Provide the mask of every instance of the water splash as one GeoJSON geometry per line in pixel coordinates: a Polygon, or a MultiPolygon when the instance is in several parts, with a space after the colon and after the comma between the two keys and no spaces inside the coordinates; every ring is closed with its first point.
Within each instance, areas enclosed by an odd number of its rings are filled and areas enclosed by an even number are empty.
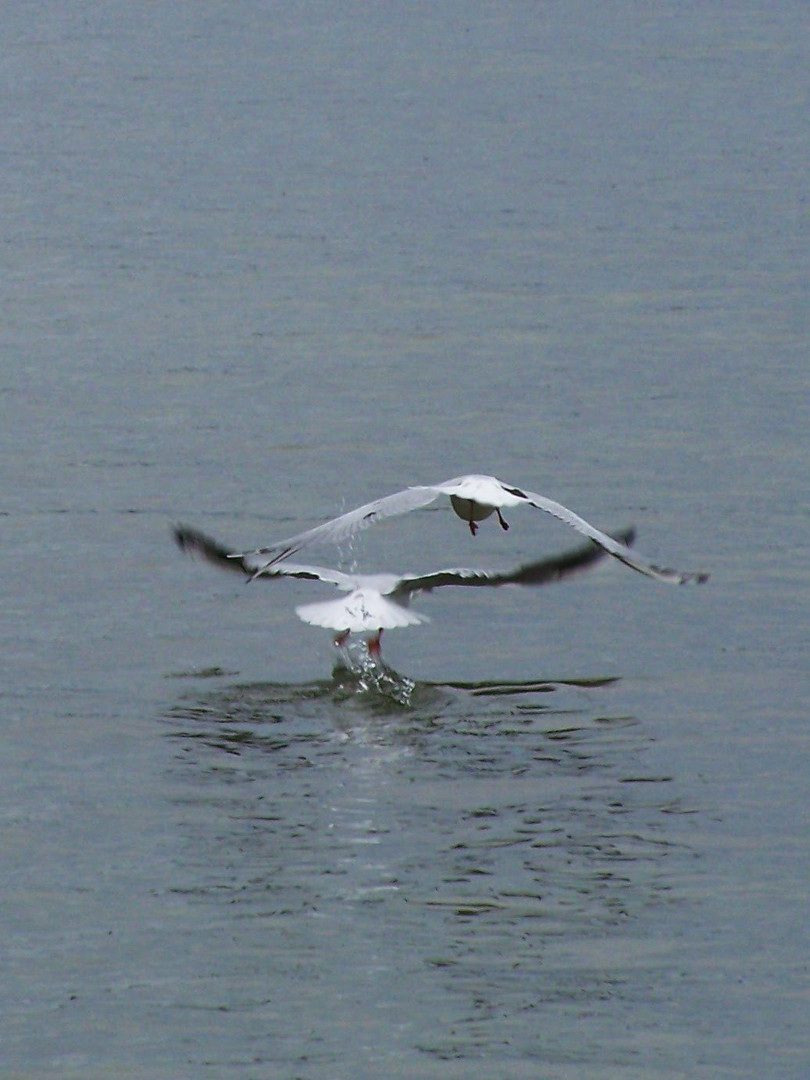
{"type": "Polygon", "coordinates": [[[410,707],[416,685],[415,681],[398,673],[383,661],[381,657],[370,653],[365,641],[360,639],[354,641],[350,639],[337,649],[337,656],[333,672],[336,692],[342,697],[360,695],[376,696],[401,706],[410,707]]]}

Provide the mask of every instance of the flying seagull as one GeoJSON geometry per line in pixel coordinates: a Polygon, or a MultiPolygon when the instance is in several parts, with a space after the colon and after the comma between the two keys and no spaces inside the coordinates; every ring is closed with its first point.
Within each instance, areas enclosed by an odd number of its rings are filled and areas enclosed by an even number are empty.
{"type": "Polygon", "coordinates": [[[501,512],[504,508],[527,505],[548,513],[574,528],[616,559],[640,573],[666,583],[677,584],[706,581],[709,575],[702,573],[683,573],[674,569],[657,566],[633,552],[624,544],[594,527],[567,507],[548,498],[504,483],[492,475],[466,475],[437,484],[414,486],[366,504],[310,529],[253,551],[233,553],[231,559],[265,557],[255,565],[254,575],[279,564],[305,547],[317,542],[340,542],[375,522],[427,506],[443,495],[448,495],[454,512],[467,523],[471,533],[476,534],[479,522],[495,513],[504,531],[509,527],[501,512]]]}
{"type": "MultiPolygon", "coordinates": [[[[351,633],[366,634],[369,653],[376,658],[380,652],[380,637],[384,629],[420,624],[430,620],[425,616],[409,609],[410,600],[416,594],[444,586],[495,587],[511,584],[529,586],[542,585],[564,579],[602,559],[606,552],[599,546],[590,542],[561,555],[522,565],[508,572],[460,568],[447,569],[425,574],[350,574],[337,570],[282,561],[271,565],[265,565],[253,555],[236,553],[198,530],[179,524],[173,531],[175,540],[183,552],[199,556],[217,566],[240,573],[248,580],[287,577],[332,583],[345,594],[337,599],[300,605],[294,609],[303,622],[337,631],[333,640],[337,647],[344,645],[351,633]]],[[[619,534],[614,542],[629,544],[635,537],[632,529],[619,534]]]]}

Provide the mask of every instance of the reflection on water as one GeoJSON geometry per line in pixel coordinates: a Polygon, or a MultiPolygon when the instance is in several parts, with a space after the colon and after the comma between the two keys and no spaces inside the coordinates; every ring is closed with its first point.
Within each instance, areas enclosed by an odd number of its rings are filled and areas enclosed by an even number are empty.
{"type": "MultiPolygon", "coordinates": [[[[639,927],[660,906],[685,903],[677,882],[690,855],[673,833],[673,816],[683,811],[671,779],[644,769],[647,736],[634,718],[609,712],[611,680],[440,685],[413,683],[386,669],[383,684],[370,685],[368,673],[338,669],[331,679],[302,685],[224,685],[183,695],[166,715],[167,735],[176,745],[175,780],[185,839],[175,896],[208,908],[217,933],[258,938],[265,977],[267,1024],[289,1007],[311,1016],[313,994],[331,1001],[318,1037],[337,1051],[360,1014],[373,1028],[383,1007],[410,1019],[393,1037],[401,1050],[468,1060],[496,1052],[539,1061],[555,1060],[556,1035],[538,1020],[541,1010],[574,1006],[597,1012],[603,1002],[638,1012],[660,1006],[663,938],[651,953],[639,927]],[[388,681],[407,690],[407,705],[388,692],[388,681]]],[[[283,1023],[273,1033],[296,1055],[296,1036],[283,1023]]],[[[558,1042],[570,1046],[571,1031],[558,1042]]]]}

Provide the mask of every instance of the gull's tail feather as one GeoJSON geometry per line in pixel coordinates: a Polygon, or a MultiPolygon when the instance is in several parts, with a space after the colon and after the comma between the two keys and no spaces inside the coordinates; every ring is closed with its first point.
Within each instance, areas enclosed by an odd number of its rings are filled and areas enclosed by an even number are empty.
{"type": "Polygon", "coordinates": [[[363,588],[333,600],[305,604],[296,607],[296,613],[305,623],[338,631],[347,631],[357,633],[368,632],[420,624],[430,620],[425,616],[412,611],[371,589],[363,588]]]}

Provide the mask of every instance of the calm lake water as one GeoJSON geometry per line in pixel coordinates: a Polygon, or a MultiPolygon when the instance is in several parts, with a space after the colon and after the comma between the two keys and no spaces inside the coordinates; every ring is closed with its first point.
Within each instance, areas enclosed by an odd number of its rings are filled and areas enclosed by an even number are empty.
{"type": "MultiPolygon", "coordinates": [[[[2,950],[0,1072],[9,1078],[550,1078],[805,1078],[808,1074],[809,691],[808,394],[808,24],[805,4],[481,4],[69,3],[48,0],[4,9],[3,247],[5,272],[0,389],[2,950]],[[415,602],[430,624],[384,635],[387,682],[336,670],[329,635],[298,622],[294,605],[331,593],[310,582],[243,583],[178,555],[168,528],[185,520],[240,548],[270,541],[389,491],[480,470],[563,501],[606,530],[636,525],[638,550],[670,565],[712,572],[708,586],[671,590],[614,564],[550,589],[446,590],[415,602]]],[[[463,564],[508,567],[570,546],[571,531],[533,511],[513,511],[508,536],[488,521],[474,540],[446,507],[381,525],[344,550],[318,549],[316,561],[404,572],[463,564]]]]}

